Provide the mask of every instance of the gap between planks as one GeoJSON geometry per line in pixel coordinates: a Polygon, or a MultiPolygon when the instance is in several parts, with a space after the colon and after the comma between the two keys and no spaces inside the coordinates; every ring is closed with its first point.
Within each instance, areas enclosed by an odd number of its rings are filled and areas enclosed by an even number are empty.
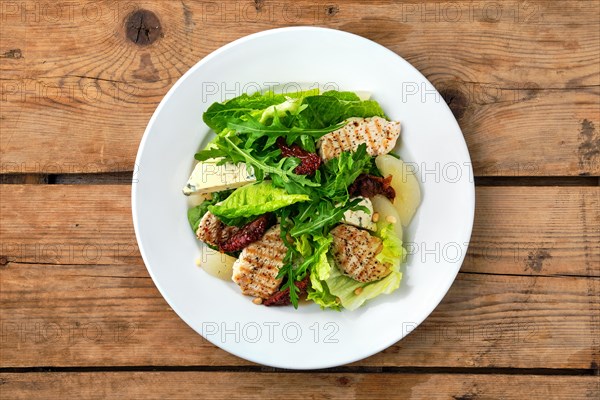
{"type": "MultiPolygon", "coordinates": [[[[53,184],[76,185],[111,185],[118,184],[127,185],[131,184],[134,179],[132,171],[125,171],[123,172],[79,174],[0,174],[0,184],[53,184]]],[[[600,186],[600,177],[596,176],[492,176],[485,177],[475,177],[475,186],[560,186],[587,187],[600,186]]]]}
{"type": "Polygon", "coordinates": [[[237,365],[221,366],[195,365],[180,366],[164,365],[151,366],[147,365],[137,366],[67,367],[16,367],[0,368],[0,373],[87,373],[110,372],[222,372],[245,373],[294,373],[309,374],[320,373],[343,374],[378,374],[382,373],[393,374],[445,374],[462,375],[466,374],[473,375],[521,375],[544,376],[600,376],[599,367],[586,369],[578,368],[507,368],[485,367],[396,367],[384,366],[380,367],[360,366],[355,367],[345,366],[326,369],[302,370],[291,370],[257,365],[241,366],[237,365]]]}

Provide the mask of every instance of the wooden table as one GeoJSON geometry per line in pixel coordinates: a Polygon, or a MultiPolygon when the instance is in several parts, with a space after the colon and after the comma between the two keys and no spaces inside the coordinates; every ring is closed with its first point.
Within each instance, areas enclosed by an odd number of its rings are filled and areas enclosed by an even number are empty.
{"type": "Polygon", "coordinates": [[[0,398],[186,398],[299,398],[548,399],[598,399],[600,395],[600,186],[600,3],[596,1],[378,1],[374,2],[246,1],[8,1],[0,1],[1,250],[0,254],[1,304],[0,398]],[[477,209],[471,246],[459,276],[442,303],[414,333],[384,351],[365,360],[331,370],[297,373],[266,368],[235,357],[208,343],[181,321],[159,294],[140,257],[131,223],[130,184],[137,147],[149,118],[164,94],[187,69],[216,48],[252,32],[290,25],[326,26],[361,34],[400,54],[428,77],[441,92],[461,125],[472,156],[476,178],[477,209]]]}

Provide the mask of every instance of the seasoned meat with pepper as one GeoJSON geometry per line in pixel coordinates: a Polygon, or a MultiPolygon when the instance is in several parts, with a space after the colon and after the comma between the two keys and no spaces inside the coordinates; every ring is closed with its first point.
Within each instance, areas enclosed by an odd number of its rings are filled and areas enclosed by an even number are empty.
{"type": "Polygon", "coordinates": [[[277,278],[278,271],[283,265],[283,260],[288,250],[280,236],[280,225],[275,225],[266,232],[261,239],[245,247],[238,258],[233,265],[233,271],[232,280],[240,286],[243,294],[266,299],[275,293],[281,284],[283,278],[277,278]]]}
{"type": "Polygon", "coordinates": [[[317,144],[321,158],[326,161],[338,157],[343,151],[356,151],[359,145],[365,143],[368,155],[375,156],[388,153],[393,149],[400,134],[400,122],[396,121],[389,121],[380,117],[373,117],[371,118],[349,118],[345,126],[320,138],[317,144]]]}
{"type": "Polygon", "coordinates": [[[213,247],[218,248],[220,244],[230,239],[234,234],[238,232],[239,228],[231,226],[228,226],[222,222],[219,218],[210,212],[206,212],[202,218],[198,227],[196,234],[199,239],[213,247]]]}
{"type": "Polygon", "coordinates": [[[382,250],[382,241],[378,238],[370,235],[367,231],[344,224],[339,225],[330,232],[333,238],[331,248],[331,252],[337,266],[343,273],[356,280],[362,282],[369,282],[378,280],[388,275],[391,271],[388,265],[382,263],[376,259],[376,255],[382,250]]]}

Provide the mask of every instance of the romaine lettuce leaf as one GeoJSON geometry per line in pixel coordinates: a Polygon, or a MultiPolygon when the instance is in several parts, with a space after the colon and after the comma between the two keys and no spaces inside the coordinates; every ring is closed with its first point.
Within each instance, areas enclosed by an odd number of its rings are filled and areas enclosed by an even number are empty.
{"type": "Polygon", "coordinates": [[[392,272],[384,278],[378,281],[367,283],[358,282],[349,277],[342,275],[338,268],[333,268],[330,277],[326,282],[331,294],[339,299],[342,306],[347,309],[354,310],[361,306],[366,301],[382,294],[389,294],[398,289],[402,277],[402,273],[396,268],[392,269],[392,272]],[[359,294],[355,293],[357,288],[362,288],[359,294]]]}
{"type": "Polygon", "coordinates": [[[307,239],[308,235],[303,235],[297,243],[301,244],[297,247],[303,256],[310,259],[310,277],[312,286],[317,290],[323,291],[321,282],[329,277],[330,271],[330,266],[327,257],[327,253],[332,241],[332,237],[320,237],[313,239],[313,247],[307,239]],[[312,254],[312,247],[316,248],[312,254]]]}
{"type": "MultiPolygon", "coordinates": [[[[327,237],[319,237],[313,239],[317,249],[313,255],[313,262],[310,267],[310,276],[311,286],[307,298],[318,304],[323,308],[327,308],[340,309],[340,305],[336,297],[331,294],[325,282],[329,277],[332,269],[327,256],[328,250],[333,239],[329,236],[327,237]]],[[[298,250],[310,253],[310,243],[305,238],[309,235],[303,235],[297,243],[299,243],[298,250]]]]}
{"type": "Polygon", "coordinates": [[[331,90],[323,93],[321,94],[324,96],[328,96],[336,98],[340,100],[349,101],[361,101],[360,97],[355,93],[354,92],[344,91],[339,91],[331,90]]]}
{"type": "Polygon", "coordinates": [[[223,103],[213,103],[203,115],[203,119],[206,124],[217,133],[221,132],[226,128],[228,123],[233,120],[238,119],[248,114],[254,117],[262,118],[264,112],[268,110],[271,115],[274,113],[274,106],[284,104],[290,99],[301,99],[306,96],[319,95],[319,89],[283,94],[276,94],[271,91],[263,93],[258,92],[251,95],[244,94],[223,103]]]}
{"type": "Polygon", "coordinates": [[[295,194],[289,194],[285,189],[277,188],[269,181],[261,181],[263,182],[247,185],[236,189],[227,199],[220,203],[215,205],[210,205],[207,209],[217,216],[229,219],[235,218],[255,216],[261,215],[295,203],[310,200],[309,195],[295,194]]]}
{"type": "Polygon", "coordinates": [[[281,118],[287,114],[285,113],[296,114],[303,110],[306,106],[301,107],[302,101],[302,97],[293,98],[289,97],[283,102],[267,107],[261,114],[259,122],[264,124],[265,123],[276,116],[281,118]]]}
{"type": "Polygon", "coordinates": [[[369,100],[361,101],[356,94],[349,92],[342,92],[330,91],[317,96],[307,96],[303,102],[306,108],[301,111],[299,115],[301,125],[315,129],[322,128],[335,125],[351,117],[361,117],[365,118],[369,117],[378,116],[386,118],[386,116],[378,102],[373,100],[369,100]]]}
{"type": "MultiPolygon", "coordinates": [[[[317,304],[323,309],[333,309],[339,311],[341,310],[341,305],[338,299],[330,293],[326,282],[323,281],[321,286],[319,290],[312,289],[308,291],[307,299],[313,301],[317,304]]],[[[313,283],[311,278],[311,284],[313,283]]]]}
{"type": "Polygon", "coordinates": [[[383,263],[387,263],[397,267],[405,260],[405,252],[400,239],[396,234],[392,224],[387,222],[383,223],[379,222],[376,234],[383,242],[383,249],[376,257],[377,260],[383,263]]]}

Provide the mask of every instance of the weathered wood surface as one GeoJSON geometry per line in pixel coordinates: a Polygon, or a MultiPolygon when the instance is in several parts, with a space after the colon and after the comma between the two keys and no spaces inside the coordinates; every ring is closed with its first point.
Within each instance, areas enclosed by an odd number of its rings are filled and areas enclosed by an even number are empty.
{"type": "Polygon", "coordinates": [[[264,0],[208,2],[188,1],[143,1],[134,3],[118,1],[47,3],[34,1],[14,2],[3,1],[0,9],[1,137],[2,158],[1,173],[60,173],[132,171],[137,148],[147,121],[164,94],[187,69],[210,52],[232,40],[257,31],[291,25],[310,25],[332,27],[364,35],[406,58],[436,85],[458,118],[468,144],[477,176],[553,176],[600,175],[600,3],[595,1],[453,2],[348,1],[337,4],[264,0]],[[154,43],[140,46],[148,37],[134,34],[138,45],[127,38],[126,19],[136,8],[155,12],[162,29],[151,33],[154,43]]]}
{"type": "MultiPolygon", "coordinates": [[[[2,219],[0,238],[3,247],[0,271],[0,303],[3,311],[1,367],[55,366],[182,365],[249,365],[205,341],[182,322],[161,297],[148,275],[137,250],[130,220],[129,188],[125,186],[7,185],[1,187],[2,219]]],[[[597,369],[600,301],[600,280],[598,276],[598,187],[546,188],[478,187],[478,211],[472,245],[473,253],[444,301],[421,327],[402,341],[382,352],[353,365],[360,366],[488,367],[597,369]],[[523,253],[515,256],[513,249],[518,243],[527,243],[523,253]],[[493,249],[497,259],[490,258],[487,248],[493,249]]]]}
{"type": "Polygon", "coordinates": [[[426,400],[449,399],[492,399],[521,400],[525,398],[533,400],[560,399],[570,400],[597,399],[600,394],[597,377],[589,376],[572,377],[566,376],[532,376],[444,374],[386,374],[324,373],[248,373],[214,372],[102,372],[98,373],[56,373],[0,374],[4,396],[11,399],[62,399],[74,396],[80,399],[126,398],[131,399],[198,398],[231,399],[234,394],[244,393],[244,399],[284,398],[289,399],[374,399],[422,399],[426,400]]]}
{"type": "MultiPolygon", "coordinates": [[[[122,265],[100,266],[25,264],[10,263],[2,270],[2,352],[0,359],[1,367],[72,366],[206,365],[211,366],[247,365],[251,363],[232,356],[209,343],[185,325],[163,300],[142,265],[122,265]]],[[[598,357],[598,338],[599,280],[590,278],[559,278],[487,275],[461,273],[445,299],[420,327],[408,337],[380,353],[353,365],[358,366],[482,367],[531,368],[567,368],[596,369],[598,357]]]]}
{"type": "Polygon", "coordinates": [[[140,1],[50,2],[1,0],[0,13],[0,398],[180,398],[285,397],[289,398],[558,399],[597,399],[600,395],[600,189],[596,180],[600,173],[600,2],[582,0],[551,2],[539,0],[507,2],[389,1],[324,3],[308,1],[140,1]],[[382,352],[334,372],[276,373],[231,355],[207,342],[181,321],[158,292],[144,266],[133,234],[128,184],[141,134],[160,99],[186,70],[216,48],[247,34],[290,25],[325,26],[357,33],[386,46],[409,61],[434,83],[459,121],[472,156],[475,173],[485,187],[478,187],[476,216],[470,248],[458,278],[440,306],[409,336],[382,352]]]}

